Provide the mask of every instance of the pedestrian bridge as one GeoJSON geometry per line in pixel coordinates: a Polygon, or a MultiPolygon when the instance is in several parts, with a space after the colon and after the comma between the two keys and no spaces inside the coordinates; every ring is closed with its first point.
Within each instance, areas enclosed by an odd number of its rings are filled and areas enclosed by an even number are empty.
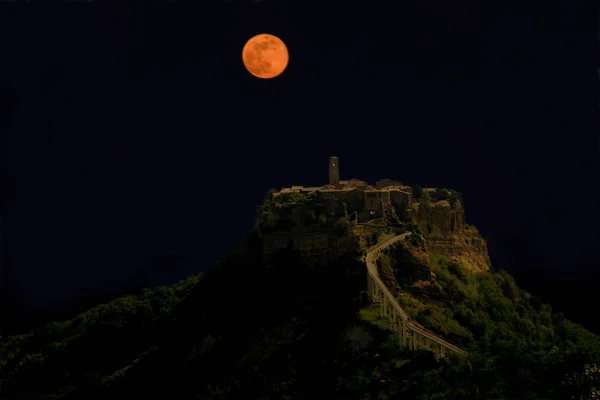
{"type": "Polygon", "coordinates": [[[388,319],[393,330],[398,334],[400,346],[408,348],[412,350],[425,349],[433,351],[437,360],[445,356],[448,351],[465,357],[469,354],[464,350],[431,332],[415,324],[403,309],[391,292],[383,282],[379,276],[376,260],[383,250],[398,241],[406,238],[411,233],[403,233],[370,248],[367,252],[366,262],[368,273],[368,292],[374,303],[380,304],[380,317],[388,319]]]}

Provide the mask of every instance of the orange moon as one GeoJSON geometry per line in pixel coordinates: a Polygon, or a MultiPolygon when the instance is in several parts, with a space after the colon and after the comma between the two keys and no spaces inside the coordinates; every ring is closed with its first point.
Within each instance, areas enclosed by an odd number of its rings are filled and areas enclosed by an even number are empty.
{"type": "Polygon", "coordinates": [[[270,34],[263,33],[255,36],[249,39],[244,46],[242,52],[242,60],[245,67],[253,76],[264,79],[274,78],[282,74],[287,67],[289,60],[289,55],[288,50],[284,42],[279,38],[270,34]]]}

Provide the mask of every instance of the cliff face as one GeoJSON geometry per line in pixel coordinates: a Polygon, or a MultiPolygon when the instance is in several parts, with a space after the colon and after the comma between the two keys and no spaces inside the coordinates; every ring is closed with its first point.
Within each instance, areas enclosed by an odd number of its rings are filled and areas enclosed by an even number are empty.
{"type": "Polygon", "coordinates": [[[491,264],[486,243],[474,226],[467,225],[463,230],[445,234],[438,233],[426,235],[426,247],[428,252],[438,254],[461,265],[471,272],[478,272],[490,270],[491,264]]]}
{"type": "Polygon", "coordinates": [[[456,201],[455,207],[451,207],[449,201],[443,200],[432,203],[417,205],[414,209],[414,220],[425,235],[426,242],[425,247],[427,252],[440,255],[463,266],[471,272],[488,271],[491,266],[487,246],[476,228],[465,223],[465,212],[460,201],[456,201]]]}
{"type": "Polygon", "coordinates": [[[391,248],[389,252],[384,252],[377,261],[380,276],[383,282],[394,295],[398,295],[402,291],[402,287],[407,287],[411,285],[415,282],[426,282],[435,278],[431,273],[429,266],[430,259],[426,252],[400,244],[391,248]]]}
{"type": "Polygon", "coordinates": [[[465,228],[465,213],[459,200],[453,209],[448,201],[443,200],[426,205],[421,203],[414,207],[413,215],[414,219],[419,225],[422,231],[429,234],[447,234],[452,232],[461,231],[465,228]]]}

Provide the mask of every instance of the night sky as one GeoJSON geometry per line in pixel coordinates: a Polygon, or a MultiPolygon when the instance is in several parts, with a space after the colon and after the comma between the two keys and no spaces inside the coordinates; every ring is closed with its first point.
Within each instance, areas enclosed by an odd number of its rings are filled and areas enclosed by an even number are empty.
{"type": "Polygon", "coordinates": [[[2,137],[2,332],[19,330],[49,318],[69,316],[95,303],[140,287],[171,283],[188,275],[210,269],[219,258],[234,247],[253,226],[256,206],[270,187],[322,185],[328,181],[327,157],[339,156],[342,180],[355,177],[372,182],[386,177],[433,187],[448,187],[464,192],[467,221],[477,226],[488,241],[494,267],[509,270],[521,285],[573,319],[599,331],[589,313],[589,302],[600,302],[600,253],[598,75],[600,49],[596,24],[573,9],[540,7],[541,2],[506,2],[484,8],[464,2],[390,2],[390,8],[367,9],[366,2],[319,10],[315,2],[209,1],[192,6],[170,3],[123,6],[96,3],[3,8],[0,14],[0,130],[2,137]],[[290,51],[290,63],[283,75],[271,81],[251,77],[241,64],[241,49],[248,38],[263,31],[281,37],[290,51]]]}

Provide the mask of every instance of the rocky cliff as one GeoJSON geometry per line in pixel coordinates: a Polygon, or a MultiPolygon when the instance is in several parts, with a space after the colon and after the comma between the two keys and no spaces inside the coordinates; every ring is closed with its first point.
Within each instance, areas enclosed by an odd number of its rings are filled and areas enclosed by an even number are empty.
{"type": "Polygon", "coordinates": [[[412,214],[414,219],[425,233],[440,233],[444,234],[457,231],[462,231],[465,227],[465,214],[461,202],[457,200],[453,208],[449,202],[445,200],[434,202],[423,202],[414,205],[412,214]]]}
{"type": "Polygon", "coordinates": [[[465,223],[465,212],[461,202],[457,201],[452,205],[445,200],[431,202],[427,201],[415,205],[413,213],[413,219],[423,232],[426,240],[425,249],[428,253],[438,254],[454,262],[458,263],[473,272],[489,270],[491,266],[486,243],[476,228],[465,223]]]}
{"type": "Polygon", "coordinates": [[[446,234],[436,233],[426,235],[426,239],[425,246],[428,253],[435,253],[461,265],[471,272],[486,271],[492,268],[486,243],[475,226],[466,225],[463,230],[451,232],[446,234]]]}

